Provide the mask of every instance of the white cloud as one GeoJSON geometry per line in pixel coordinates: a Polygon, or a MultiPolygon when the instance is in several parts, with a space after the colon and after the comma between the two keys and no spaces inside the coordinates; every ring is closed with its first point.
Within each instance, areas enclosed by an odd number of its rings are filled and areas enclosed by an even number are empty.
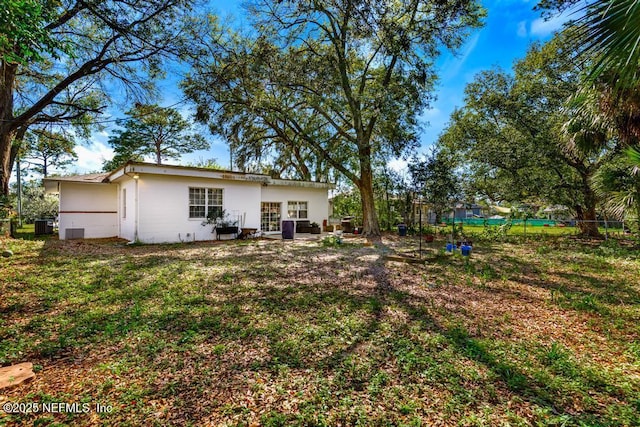
{"type": "Polygon", "coordinates": [[[465,44],[461,53],[455,55],[451,55],[444,64],[443,68],[443,72],[441,74],[443,80],[450,79],[457,75],[467,59],[471,54],[475,48],[479,40],[480,32],[477,32],[474,36],[469,39],[465,44]]]}
{"type": "Polygon", "coordinates": [[[518,24],[517,31],[517,35],[522,38],[523,38],[527,37],[528,33],[527,30],[527,25],[526,21],[520,21],[518,24]]]}
{"type": "Polygon", "coordinates": [[[431,108],[423,111],[420,116],[421,119],[427,119],[431,118],[438,117],[442,114],[442,112],[439,108],[435,107],[431,108]]]}
{"type": "Polygon", "coordinates": [[[397,172],[402,173],[407,173],[408,171],[408,162],[405,160],[399,158],[395,158],[388,162],[387,166],[397,172]]]}
{"type": "Polygon", "coordinates": [[[464,63],[469,55],[471,54],[477,45],[480,36],[480,32],[477,32],[469,41],[469,42],[465,44],[464,50],[460,60],[461,63],[464,63]]]}
{"type": "Polygon", "coordinates": [[[532,36],[544,37],[548,36],[562,28],[562,26],[572,18],[568,13],[563,13],[546,20],[543,18],[539,18],[535,20],[531,23],[531,27],[530,31],[532,36]]]}
{"type": "Polygon", "coordinates": [[[90,145],[86,146],[82,145],[77,145],[75,149],[78,159],[75,165],[76,172],[82,174],[102,170],[102,165],[104,161],[113,159],[114,154],[113,149],[102,143],[94,140],[90,145]]]}

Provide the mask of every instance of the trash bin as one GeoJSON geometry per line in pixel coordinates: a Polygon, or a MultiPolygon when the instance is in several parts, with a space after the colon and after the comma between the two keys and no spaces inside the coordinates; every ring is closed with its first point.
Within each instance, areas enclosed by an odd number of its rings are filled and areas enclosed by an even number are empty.
{"type": "Polygon", "coordinates": [[[353,233],[353,216],[342,217],[341,223],[342,231],[345,233],[353,233]]]}
{"type": "Polygon", "coordinates": [[[295,221],[291,220],[283,220],[282,223],[282,238],[285,239],[294,239],[295,227],[295,221]]]}
{"type": "Polygon", "coordinates": [[[406,236],[407,234],[407,225],[403,223],[402,223],[398,225],[398,230],[399,236],[406,236]]]}

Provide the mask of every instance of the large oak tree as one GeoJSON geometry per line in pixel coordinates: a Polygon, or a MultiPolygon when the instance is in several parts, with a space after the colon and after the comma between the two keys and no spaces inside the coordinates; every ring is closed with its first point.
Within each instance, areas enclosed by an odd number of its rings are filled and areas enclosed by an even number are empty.
{"type": "Polygon", "coordinates": [[[43,128],[50,132],[56,132],[55,126],[76,125],[81,132],[105,109],[108,103],[104,98],[115,82],[124,83],[125,87],[134,91],[143,91],[149,88],[149,80],[161,72],[161,66],[166,54],[180,48],[183,42],[185,23],[183,17],[193,0],[22,0],[8,3],[5,13],[9,19],[1,23],[0,42],[0,194],[7,195],[9,190],[9,179],[16,155],[21,147],[23,138],[29,128],[43,128]]]}
{"type": "MultiPolygon", "coordinates": [[[[417,143],[418,116],[431,99],[435,80],[434,60],[442,49],[459,47],[469,30],[479,25],[484,12],[476,1],[380,0],[286,0],[277,2],[257,2],[253,4],[254,32],[249,36],[210,37],[197,56],[211,59],[206,63],[195,62],[193,72],[184,83],[186,94],[198,104],[199,118],[213,125],[213,130],[238,128],[243,129],[261,127],[265,138],[280,138],[289,149],[300,146],[311,151],[356,185],[361,194],[364,234],[377,237],[380,231],[374,203],[372,159],[385,153],[399,154],[417,143]]],[[[237,141],[253,145],[254,139],[237,141]]]]}
{"type": "Polygon", "coordinates": [[[579,60],[566,34],[557,36],[545,45],[532,47],[525,58],[515,65],[513,76],[499,70],[483,71],[466,89],[465,106],[453,113],[450,125],[440,139],[441,143],[464,154],[474,178],[476,190],[493,199],[515,202],[537,202],[566,205],[574,211],[584,235],[599,236],[596,220],[597,199],[591,180],[595,173],[614,156],[618,146],[616,139],[607,129],[585,120],[572,109],[572,98],[579,89],[586,64],[579,60]]]}

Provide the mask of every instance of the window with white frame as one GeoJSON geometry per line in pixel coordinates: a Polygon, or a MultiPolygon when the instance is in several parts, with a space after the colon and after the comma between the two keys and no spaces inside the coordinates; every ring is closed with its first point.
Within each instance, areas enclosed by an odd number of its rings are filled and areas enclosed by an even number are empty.
{"type": "Polygon", "coordinates": [[[308,202],[304,201],[288,201],[288,218],[300,219],[304,219],[308,218],[308,202]]]}
{"type": "Polygon", "coordinates": [[[223,204],[222,189],[206,188],[201,188],[189,187],[189,219],[203,219],[209,216],[216,218],[222,216],[223,204]]]}

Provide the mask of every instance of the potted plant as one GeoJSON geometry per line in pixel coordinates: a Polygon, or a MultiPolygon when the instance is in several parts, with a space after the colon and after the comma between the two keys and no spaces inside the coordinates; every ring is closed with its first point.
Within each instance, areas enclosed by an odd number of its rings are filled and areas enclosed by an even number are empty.
{"type": "Polygon", "coordinates": [[[312,222],[311,225],[311,234],[321,234],[321,230],[319,224],[316,222],[312,222]]]}
{"type": "Polygon", "coordinates": [[[425,242],[429,243],[434,241],[435,235],[434,237],[434,232],[433,232],[429,223],[427,223],[427,226],[425,232],[425,242]]]}

